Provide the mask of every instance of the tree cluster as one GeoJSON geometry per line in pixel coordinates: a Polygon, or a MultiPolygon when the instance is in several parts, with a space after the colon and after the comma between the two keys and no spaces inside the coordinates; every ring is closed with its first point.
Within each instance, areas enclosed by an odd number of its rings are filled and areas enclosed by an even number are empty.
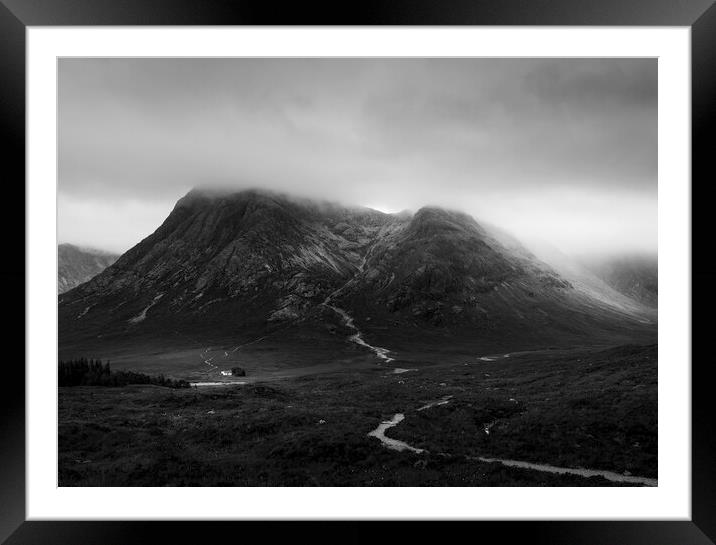
{"type": "Polygon", "coordinates": [[[163,375],[152,376],[132,371],[111,371],[109,360],[105,363],[97,359],[81,358],[67,361],[60,361],[58,365],[58,386],[77,386],[81,385],[104,386],[123,386],[131,384],[149,384],[173,388],[187,388],[191,385],[186,381],[167,378],[163,375]]]}

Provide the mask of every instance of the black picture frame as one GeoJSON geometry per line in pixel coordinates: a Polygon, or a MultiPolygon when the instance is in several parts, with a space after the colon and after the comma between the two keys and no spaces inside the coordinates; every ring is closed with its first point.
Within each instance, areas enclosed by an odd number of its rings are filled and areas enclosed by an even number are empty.
{"type": "MultiPolygon", "coordinates": [[[[24,293],[17,286],[31,289],[25,278],[25,240],[15,235],[25,223],[25,147],[25,31],[27,26],[144,25],[319,25],[487,25],[690,26],[692,37],[692,264],[692,320],[692,517],[690,521],[488,522],[455,523],[447,532],[467,532],[483,542],[606,545],[647,543],[651,545],[706,544],[716,542],[716,427],[711,397],[711,360],[706,345],[707,333],[715,331],[714,298],[716,270],[708,256],[713,248],[707,191],[714,177],[713,156],[716,110],[716,7],[711,0],[443,0],[394,0],[323,4],[296,2],[282,6],[270,1],[182,0],[0,0],[0,111],[5,179],[3,186],[4,211],[1,217],[4,249],[9,259],[1,272],[6,313],[13,321],[3,330],[15,346],[25,328],[18,309],[25,315],[24,293]]],[[[244,540],[257,531],[265,543],[279,539],[339,543],[372,541],[381,537],[441,541],[449,538],[444,525],[416,523],[409,526],[391,522],[335,523],[277,522],[139,522],[25,521],[25,377],[19,354],[12,354],[3,368],[6,385],[0,397],[0,541],[8,544],[49,543],[94,544],[159,542],[182,543],[212,541],[218,536],[233,536],[244,540]]],[[[670,362],[675,365],[687,365],[691,362],[670,362]]]]}

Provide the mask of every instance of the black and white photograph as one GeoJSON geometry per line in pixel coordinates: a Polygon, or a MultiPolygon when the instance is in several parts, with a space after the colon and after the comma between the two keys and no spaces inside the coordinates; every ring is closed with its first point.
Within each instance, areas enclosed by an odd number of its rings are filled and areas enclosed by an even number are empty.
{"type": "Polygon", "coordinates": [[[650,487],[658,486],[657,58],[320,57],[153,58],[67,57],[57,59],[58,483],[60,487],[650,487]]]}

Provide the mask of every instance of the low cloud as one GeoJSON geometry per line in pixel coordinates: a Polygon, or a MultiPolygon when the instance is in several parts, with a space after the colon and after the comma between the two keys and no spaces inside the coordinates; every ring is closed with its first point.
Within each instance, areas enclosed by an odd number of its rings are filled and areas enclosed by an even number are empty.
{"type": "Polygon", "coordinates": [[[59,196],[60,236],[66,240],[114,250],[126,250],[158,226],[178,198],[192,187],[220,185],[239,188],[260,186],[318,198],[401,210],[433,203],[460,209],[514,231],[519,236],[541,236],[567,251],[656,249],[657,131],[656,60],[643,59],[61,59],[59,65],[59,196]]]}

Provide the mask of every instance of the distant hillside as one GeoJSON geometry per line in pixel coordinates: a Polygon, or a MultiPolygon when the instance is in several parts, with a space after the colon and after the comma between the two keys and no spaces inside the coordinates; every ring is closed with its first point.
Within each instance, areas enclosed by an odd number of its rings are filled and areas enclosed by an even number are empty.
{"type": "Polygon", "coordinates": [[[656,256],[636,255],[628,255],[602,259],[582,259],[583,265],[615,290],[643,304],[653,308],[657,308],[658,302],[658,262],[656,256]]]}
{"type": "Polygon", "coordinates": [[[83,248],[70,244],[59,244],[58,249],[58,292],[62,294],[91,279],[117,260],[120,256],[94,249],[83,248]]]}

